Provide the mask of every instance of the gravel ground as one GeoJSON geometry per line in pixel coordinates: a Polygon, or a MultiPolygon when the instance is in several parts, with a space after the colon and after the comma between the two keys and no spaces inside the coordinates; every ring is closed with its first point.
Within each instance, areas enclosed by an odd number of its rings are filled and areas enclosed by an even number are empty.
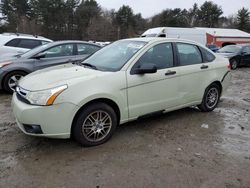
{"type": "Polygon", "coordinates": [[[23,134],[16,126],[11,110],[11,96],[1,93],[0,94],[0,187],[128,187],[165,187],[216,188],[250,188],[250,72],[250,68],[242,68],[233,72],[233,78],[231,86],[226,94],[222,98],[218,108],[212,113],[202,113],[194,108],[188,108],[163,115],[133,122],[125,125],[119,126],[113,138],[107,143],[97,147],[83,148],[71,140],[58,140],[30,137],[23,134]]]}

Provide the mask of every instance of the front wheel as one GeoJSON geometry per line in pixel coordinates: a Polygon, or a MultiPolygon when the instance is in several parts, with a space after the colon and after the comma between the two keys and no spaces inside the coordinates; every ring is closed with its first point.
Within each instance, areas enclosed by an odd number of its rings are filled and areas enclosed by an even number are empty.
{"type": "Polygon", "coordinates": [[[230,62],[232,70],[233,70],[237,69],[238,65],[238,63],[236,59],[232,59],[230,62]]]}
{"type": "Polygon", "coordinates": [[[14,71],[12,72],[7,75],[6,76],[4,80],[3,81],[3,87],[6,92],[10,93],[10,94],[14,92],[19,80],[26,75],[27,75],[27,73],[20,71],[14,71]]]}
{"type": "Polygon", "coordinates": [[[198,107],[202,112],[209,112],[214,110],[217,106],[219,102],[220,96],[221,90],[220,92],[220,88],[217,84],[213,84],[209,86],[205,91],[202,102],[198,107]]]}
{"type": "Polygon", "coordinates": [[[78,116],[76,120],[72,130],[73,138],[82,145],[85,146],[96,146],[104,143],[110,139],[114,132],[116,128],[117,124],[117,118],[116,114],[112,108],[108,105],[107,104],[98,102],[90,105],[85,108],[78,116]]]}

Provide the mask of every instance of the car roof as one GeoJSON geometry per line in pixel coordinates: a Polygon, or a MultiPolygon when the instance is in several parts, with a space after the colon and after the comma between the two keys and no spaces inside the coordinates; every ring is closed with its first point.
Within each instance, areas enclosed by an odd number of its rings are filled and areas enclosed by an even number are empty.
{"type": "Polygon", "coordinates": [[[49,39],[41,36],[27,34],[17,33],[2,33],[1,35],[0,33],[0,37],[8,38],[10,39],[14,38],[18,38],[33,39],[44,40],[49,41],[53,41],[49,39]]]}
{"type": "Polygon", "coordinates": [[[88,44],[99,47],[101,47],[101,45],[94,43],[84,41],[78,40],[60,40],[62,41],[57,41],[47,44],[51,46],[63,44],[75,43],[88,44]]]}

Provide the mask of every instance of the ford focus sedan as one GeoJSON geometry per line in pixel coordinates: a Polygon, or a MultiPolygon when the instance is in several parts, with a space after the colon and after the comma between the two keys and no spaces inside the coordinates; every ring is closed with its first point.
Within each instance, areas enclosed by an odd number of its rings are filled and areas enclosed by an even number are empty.
{"type": "Polygon", "coordinates": [[[215,109],[223,92],[227,89],[231,78],[230,67],[227,59],[217,56],[205,47],[190,41],[174,39],[154,38],[136,38],[117,41],[100,50],[84,61],[76,64],[68,64],[42,70],[33,73],[23,78],[19,83],[13,96],[13,109],[19,128],[27,135],[55,138],[68,138],[72,137],[83,146],[94,146],[102,144],[111,138],[117,126],[144,116],[156,113],[163,113],[195,105],[203,112],[209,112],[215,109]]]}

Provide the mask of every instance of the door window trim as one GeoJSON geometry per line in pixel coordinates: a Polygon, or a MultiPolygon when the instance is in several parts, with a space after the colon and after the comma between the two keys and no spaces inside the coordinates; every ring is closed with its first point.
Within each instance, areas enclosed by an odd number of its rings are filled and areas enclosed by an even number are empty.
{"type": "MultiPolygon", "coordinates": [[[[145,53],[142,54],[132,66],[132,68],[130,70],[130,75],[135,75],[134,72],[136,64],[137,64],[141,57],[151,49],[156,46],[159,45],[166,43],[169,43],[171,46],[173,58],[173,65],[172,67],[168,67],[161,69],[157,69],[157,71],[159,70],[163,70],[173,68],[177,66],[177,59],[176,55],[177,55],[174,49],[174,44],[175,43],[171,42],[163,41],[165,42],[158,43],[154,45],[153,45],[147,49],[145,53]]],[[[151,75],[157,74],[155,73],[151,75]]]]}
{"type": "Polygon", "coordinates": [[[182,67],[196,65],[200,65],[204,63],[208,63],[210,62],[205,62],[204,59],[202,51],[201,51],[199,46],[195,44],[188,43],[182,42],[174,42],[173,44],[174,46],[176,55],[177,61],[176,67],[182,67]],[[181,65],[180,62],[180,56],[178,51],[177,44],[184,44],[191,45],[197,47],[198,50],[202,60],[202,62],[198,64],[197,64],[181,65]]]}

